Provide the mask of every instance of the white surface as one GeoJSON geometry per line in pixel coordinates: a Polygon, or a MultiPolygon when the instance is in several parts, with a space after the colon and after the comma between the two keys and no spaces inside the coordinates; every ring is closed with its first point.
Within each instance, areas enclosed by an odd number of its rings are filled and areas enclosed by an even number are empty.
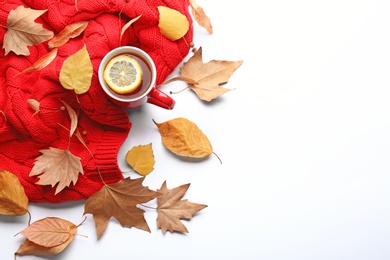
{"type": "MultiPolygon", "coordinates": [[[[206,1],[197,0],[211,18],[215,34],[209,35],[201,28],[195,27],[195,45],[203,47],[204,61],[212,59],[244,60],[243,64],[232,76],[226,87],[234,89],[211,104],[204,104],[189,90],[173,96],[177,102],[175,109],[168,111],[149,105],[129,112],[133,127],[119,157],[120,164],[124,171],[128,169],[124,160],[124,153],[135,145],[152,143],[156,160],[155,171],[145,179],[144,185],[156,190],[166,179],[169,188],[191,183],[185,199],[209,205],[190,221],[184,221],[190,234],[164,234],[155,227],[156,212],[147,211],[145,215],[152,232],[123,228],[115,220],[111,220],[101,240],[97,241],[91,215],[77,232],[88,237],[78,236],[61,255],[44,259],[273,259],[355,259],[390,259],[390,76],[389,0],[267,1],[240,1],[224,0],[206,1]],[[152,119],[161,122],[176,117],[185,117],[196,123],[210,139],[216,152],[223,161],[222,166],[214,155],[202,162],[181,161],[164,148],[152,119]]],[[[27,217],[14,218],[0,217],[0,259],[11,259],[24,237],[14,235],[24,227],[27,217]]],[[[57,216],[78,223],[82,221],[84,203],[70,203],[62,205],[30,205],[33,221],[49,216],[57,216]]],[[[178,82],[162,87],[166,91],[182,89],[185,85],[178,82]]],[[[43,259],[28,256],[19,259],[43,259]]]]}

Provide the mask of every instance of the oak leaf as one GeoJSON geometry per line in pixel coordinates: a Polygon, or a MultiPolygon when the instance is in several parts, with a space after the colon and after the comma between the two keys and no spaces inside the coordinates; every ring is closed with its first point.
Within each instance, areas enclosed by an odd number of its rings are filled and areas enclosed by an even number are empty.
{"type": "Polygon", "coordinates": [[[210,101],[231,90],[220,86],[220,84],[226,83],[237,68],[239,68],[244,61],[234,61],[216,60],[212,60],[206,63],[203,63],[202,58],[202,48],[199,48],[189,60],[185,62],[180,70],[181,76],[191,78],[199,84],[188,84],[189,88],[193,90],[197,94],[199,98],[205,101],[210,101]]]}
{"type": "Polygon", "coordinates": [[[158,123],[153,120],[159,130],[164,146],[169,150],[177,155],[185,157],[198,158],[203,158],[207,157],[213,153],[213,149],[211,144],[209,140],[205,134],[199,128],[196,124],[185,118],[181,117],[179,118],[172,119],[162,123],[158,123]]]}
{"type": "Polygon", "coordinates": [[[149,144],[136,146],[134,147],[126,153],[126,161],[135,171],[141,175],[145,176],[152,172],[154,168],[155,161],[153,153],[152,145],[150,142],[149,144]]]}
{"type": "Polygon", "coordinates": [[[150,232],[149,227],[144,217],[144,210],[137,207],[137,204],[145,203],[157,197],[158,193],[142,185],[142,183],[145,177],[134,179],[127,178],[116,183],[109,185],[105,184],[102,189],[88,198],[85,205],[84,214],[88,213],[93,214],[93,218],[96,226],[97,236],[100,239],[106,228],[111,217],[114,217],[121,225],[129,228],[133,227],[150,232]]]}
{"type": "Polygon", "coordinates": [[[80,35],[87,27],[89,22],[87,21],[80,21],[68,25],[63,29],[48,42],[48,46],[51,48],[59,47],[63,45],[68,42],[71,38],[74,38],[80,35]]]}
{"type": "Polygon", "coordinates": [[[158,211],[157,223],[157,227],[161,229],[165,233],[166,231],[175,232],[184,232],[188,233],[186,226],[179,220],[183,219],[191,219],[194,214],[208,206],[191,202],[182,199],[191,184],[185,184],[180,186],[173,189],[168,189],[165,181],[159,190],[157,190],[161,195],[157,199],[158,211]]]}
{"type": "Polygon", "coordinates": [[[189,28],[189,22],[186,16],[176,10],[169,8],[165,6],[158,6],[159,16],[159,22],[158,26],[162,35],[173,41],[175,41],[181,38],[188,32],[189,28]]]}
{"type": "Polygon", "coordinates": [[[203,9],[196,1],[197,0],[190,0],[191,12],[196,22],[202,27],[206,29],[206,30],[209,34],[213,34],[213,30],[212,25],[210,19],[206,14],[203,9]]]}
{"type": "Polygon", "coordinates": [[[54,59],[57,55],[58,50],[59,49],[55,48],[48,53],[37,60],[34,64],[27,68],[22,71],[22,73],[37,71],[42,69],[49,65],[54,59]]]}
{"type": "Polygon", "coordinates": [[[22,215],[28,212],[28,199],[25,193],[24,187],[21,184],[17,176],[9,172],[4,170],[0,170],[0,214],[5,215],[22,215]]]}
{"type": "Polygon", "coordinates": [[[35,20],[40,16],[48,10],[35,10],[30,8],[26,8],[22,6],[18,6],[15,10],[11,10],[8,16],[6,25],[7,31],[4,36],[3,49],[5,49],[5,56],[11,51],[18,55],[28,56],[30,53],[28,46],[37,45],[53,37],[53,32],[43,28],[42,24],[36,23],[35,20]]]}
{"type": "Polygon", "coordinates": [[[77,183],[79,173],[84,174],[80,158],[73,155],[68,149],[64,150],[50,147],[49,149],[39,150],[43,154],[37,158],[31,171],[29,176],[38,176],[39,180],[36,184],[43,185],[50,185],[53,187],[58,183],[55,194],[57,194],[72,183],[75,184],[77,183]]]}
{"type": "Polygon", "coordinates": [[[15,255],[51,255],[58,254],[64,250],[72,241],[77,231],[77,226],[70,222],[61,218],[51,217],[46,218],[42,219],[35,222],[19,233],[26,237],[25,241],[18,249],[15,253],[15,255]]]}
{"type": "Polygon", "coordinates": [[[78,51],[74,54],[69,57],[64,61],[60,71],[60,75],[59,77],[61,85],[66,89],[70,90],[74,90],[76,94],[82,94],[88,91],[91,85],[93,72],[93,66],[85,44],[82,49],[78,51]]]}

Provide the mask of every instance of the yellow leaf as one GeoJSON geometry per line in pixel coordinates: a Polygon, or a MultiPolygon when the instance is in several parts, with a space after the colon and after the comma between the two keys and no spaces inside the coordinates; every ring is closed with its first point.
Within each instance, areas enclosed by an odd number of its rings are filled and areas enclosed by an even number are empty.
{"type": "Polygon", "coordinates": [[[92,78],[93,72],[93,66],[85,44],[82,49],[66,59],[63,64],[60,73],[60,82],[62,86],[66,89],[70,90],[74,90],[78,94],[82,94],[88,91],[91,85],[92,78]]]}
{"type": "Polygon", "coordinates": [[[154,122],[158,128],[160,132],[164,146],[172,152],[180,156],[195,158],[203,158],[207,157],[213,153],[212,145],[205,134],[200,130],[196,124],[185,118],[177,118],[162,123],[158,123],[154,122]]]}
{"type": "Polygon", "coordinates": [[[5,215],[22,215],[27,213],[28,203],[28,199],[25,193],[25,191],[19,180],[17,176],[9,172],[4,170],[0,170],[0,214],[5,215]]]}
{"type": "Polygon", "coordinates": [[[159,20],[159,24],[158,24],[161,34],[173,41],[175,41],[181,38],[188,32],[189,28],[189,23],[187,17],[178,11],[164,6],[158,6],[158,10],[160,15],[159,20]]]}
{"type": "Polygon", "coordinates": [[[152,144],[150,143],[151,144],[135,146],[127,152],[126,156],[126,160],[129,165],[138,173],[141,175],[145,176],[149,174],[149,173],[153,171],[155,162],[152,148],[152,144]]]}

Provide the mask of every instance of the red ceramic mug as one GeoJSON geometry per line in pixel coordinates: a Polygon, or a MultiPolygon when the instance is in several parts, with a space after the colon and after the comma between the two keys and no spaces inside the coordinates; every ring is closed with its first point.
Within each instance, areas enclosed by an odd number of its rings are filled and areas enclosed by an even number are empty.
{"type": "Polygon", "coordinates": [[[112,50],[104,56],[99,66],[98,73],[99,82],[107,96],[115,103],[121,107],[130,108],[136,108],[148,103],[167,109],[173,109],[175,102],[172,98],[163,92],[156,88],[156,67],[151,57],[145,52],[138,48],[130,46],[123,46],[112,50]],[[124,54],[129,55],[136,59],[141,66],[143,73],[142,85],[138,90],[128,94],[119,94],[113,91],[106,83],[103,76],[107,63],[113,58],[119,55],[123,55],[124,54]]]}

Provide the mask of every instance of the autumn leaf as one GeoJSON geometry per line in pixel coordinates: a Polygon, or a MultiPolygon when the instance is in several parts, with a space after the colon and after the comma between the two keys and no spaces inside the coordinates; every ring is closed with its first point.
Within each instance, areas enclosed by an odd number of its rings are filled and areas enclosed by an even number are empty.
{"type": "Polygon", "coordinates": [[[151,143],[148,143],[150,144],[136,146],[134,147],[126,153],[126,161],[135,171],[141,175],[145,176],[152,172],[153,171],[155,162],[151,143]]]}
{"type": "Polygon", "coordinates": [[[54,33],[44,28],[43,28],[42,24],[36,23],[35,20],[40,16],[48,10],[34,10],[30,8],[26,8],[22,6],[18,6],[15,10],[11,10],[8,16],[6,25],[7,31],[4,36],[3,49],[5,49],[5,56],[11,51],[18,55],[28,56],[30,53],[28,46],[37,45],[53,37],[54,33]]]}
{"type": "Polygon", "coordinates": [[[15,253],[15,255],[51,255],[58,254],[64,250],[72,241],[77,231],[77,226],[70,222],[61,218],[51,217],[46,218],[42,219],[35,222],[19,233],[26,237],[25,241],[19,248],[15,253]]]}
{"type": "Polygon", "coordinates": [[[0,214],[5,215],[24,215],[28,210],[28,199],[25,193],[24,187],[21,184],[17,176],[9,172],[4,170],[0,170],[0,214]]]}
{"type": "Polygon", "coordinates": [[[157,197],[158,193],[149,189],[148,187],[144,187],[142,183],[145,177],[134,179],[127,178],[111,185],[104,185],[103,188],[96,193],[89,197],[85,205],[84,214],[88,213],[92,214],[95,222],[98,240],[100,239],[106,228],[111,217],[113,217],[118,220],[121,225],[129,228],[133,227],[150,232],[149,227],[144,217],[144,210],[137,207],[137,204],[145,203],[157,197]]]}
{"type": "Polygon", "coordinates": [[[157,123],[153,120],[158,128],[161,135],[164,146],[172,152],[180,156],[195,158],[203,158],[207,157],[213,153],[213,149],[211,144],[209,140],[205,134],[200,130],[196,124],[189,120],[181,117],[182,118],[177,118],[161,123],[157,123]]]}
{"type": "Polygon", "coordinates": [[[37,158],[31,171],[29,176],[38,176],[39,180],[36,184],[43,185],[50,185],[53,187],[58,183],[55,194],[57,194],[72,183],[75,184],[77,183],[79,173],[84,174],[80,158],[75,156],[68,150],[63,150],[55,148],[50,147],[49,149],[41,150],[42,155],[37,158]]]}
{"type": "Polygon", "coordinates": [[[122,38],[125,31],[136,21],[142,16],[142,14],[133,19],[128,22],[122,27],[120,35],[120,41],[118,42],[122,42],[122,38]]]}
{"type": "Polygon", "coordinates": [[[162,35],[173,41],[175,41],[181,38],[188,32],[189,28],[189,22],[186,16],[176,10],[169,8],[165,6],[158,6],[159,16],[159,22],[158,26],[162,35]]]}
{"type": "Polygon", "coordinates": [[[36,101],[38,100],[32,99],[27,99],[27,101],[28,105],[36,112],[32,115],[38,114],[40,110],[40,102],[36,101]]]}
{"type": "Polygon", "coordinates": [[[181,200],[191,184],[182,185],[173,189],[168,189],[165,181],[158,191],[161,195],[157,199],[158,211],[157,223],[157,227],[161,229],[165,233],[166,231],[175,232],[184,232],[188,233],[186,226],[179,220],[183,219],[191,219],[194,214],[208,206],[206,205],[190,202],[187,200],[181,200]]]}
{"type": "Polygon", "coordinates": [[[191,78],[199,84],[189,84],[188,86],[197,94],[199,98],[205,101],[210,101],[227,92],[231,90],[220,86],[220,84],[226,83],[237,68],[239,68],[244,61],[230,61],[212,60],[206,63],[203,63],[202,58],[202,48],[199,48],[189,60],[183,64],[183,66],[180,70],[181,76],[191,78]]]}
{"type": "Polygon", "coordinates": [[[45,55],[40,58],[31,66],[23,70],[22,73],[37,71],[42,69],[49,65],[54,59],[57,55],[58,50],[59,49],[55,48],[45,55]]]}
{"type": "Polygon", "coordinates": [[[79,21],[81,22],[76,22],[68,25],[63,29],[48,42],[48,44],[49,48],[53,48],[62,46],[63,45],[68,42],[71,38],[74,38],[80,35],[85,30],[88,25],[89,21],[79,21]]]}
{"type": "Polygon", "coordinates": [[[78,94],[82,94],[88,91],[91,85],[92,78],[93,72],[93,66],[85,44],[84,47],[80,50],[66,59],[64,62],[60,71],[60,77],[59,77],[61,85],[66,89],[70,90],[74,90],[78,94]]]}
{"type": "Polygon", "coordinates": [[[210,19],[206,14],[203,9],[196,1],[197,0],[190,0],[191,12],[196,22],[202,27],[206,29],[206,30],[209,34],[213,34],[213,30],[212,25],[210,19]]]}
{"type": "Polygon", "coordinates": [[[61,100],[65,107],[68,112],[71,122],[70,130],[69,132],[69,136],[71,137],[75,131],[77,127],[78,122],[78,118],[77,114],[66,102],[61,100]]]}

